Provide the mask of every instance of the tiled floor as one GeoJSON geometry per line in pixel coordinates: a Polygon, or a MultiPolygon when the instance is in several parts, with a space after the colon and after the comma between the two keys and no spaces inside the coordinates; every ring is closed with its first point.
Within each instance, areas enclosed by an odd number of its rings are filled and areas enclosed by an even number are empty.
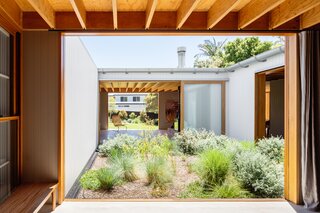
{"type": "Polygon", "coordinates": [[[295,212],[288,202],[63,202],[62,205],[57,207],[55,211],[57,213],[67,212],[70,213],[98,213],[102,212],[119,213],[158,213],[162,212],[169,213],[228,213],[291,213],[295,212]]]}

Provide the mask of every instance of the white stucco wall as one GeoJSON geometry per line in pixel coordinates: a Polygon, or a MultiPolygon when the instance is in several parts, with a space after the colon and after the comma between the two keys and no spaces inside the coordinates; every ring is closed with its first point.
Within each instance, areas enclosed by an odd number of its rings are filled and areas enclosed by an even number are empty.
{"type": "Polygon", "coordinates": [[[81,41],[78,37],[73,36],[71,37],[65,37],[64,67],[65,75],[65,194],[67,194],[70,189],[96,148],[98,139],[98,75],[96,66],[81,41]]]}
{"type": "Polygon", "coordinates": [[[232,73],[229,73],[229,79],[227,91],[227,135],[234,138],[241,140],[254,140],[254,118],[255,108],[254,104],[255,82],[255,73],[267,70],[284,65],[284,54],[279,54],[268,58],[266,62],[258,62],[251,64],[248,68],[244,68],[238,69],[232,73]]]}

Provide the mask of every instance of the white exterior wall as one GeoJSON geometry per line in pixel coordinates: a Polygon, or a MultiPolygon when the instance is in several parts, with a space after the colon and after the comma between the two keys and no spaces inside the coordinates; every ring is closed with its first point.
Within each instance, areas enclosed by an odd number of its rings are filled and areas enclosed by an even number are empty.
{"type": "Polygon", "coordinates": [[[66,195],[95,150],[97,145],[98,137],[98,86],[98,75],[96,66],[79,38],[74,36],[69,37],[65,37],[64,67],[65,73],[65,193],[66,195]]]}
{"type": "Polygon", "coordinates": [[[227,116],[227,126],[226,130],[228,136],[241,140],[254,140],[254,130],[255,96],[255,73],[267,70],[284,65],[284,54],[279,54],[268,58],[266,62],[257,62],[252,64],[247,68],[243,68],[239,69],[232,73],[229,73],[229,81],[227,84],[227,110],[226,108],[227,116]]]}

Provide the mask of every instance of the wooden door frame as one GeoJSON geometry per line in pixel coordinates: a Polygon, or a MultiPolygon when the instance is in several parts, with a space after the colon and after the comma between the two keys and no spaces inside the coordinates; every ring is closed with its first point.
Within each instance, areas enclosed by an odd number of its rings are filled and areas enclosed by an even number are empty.
{"type": "MultiPolygon", "coordinates": [[[[256,32],[250,33],[251,32],[242,33],[236,32],[232,35],[260,36],[277,35],[286,36],[285,68],[285,139],[286,137],[285,146],[285,158],[284,162],[285,178],[285,199],[297,204],[301,203],[300,176],[300,108],[299,67],[298,56],[299,52],[298,45],[298,33],[275,33],[271,32],[263,33],[256,32]]],[[[64,147],[64,90],[63,85],[64,81],[63,76],[63,60],[61,60],[61,73],[60,78],[61,82],[60,89],[60,128],[59,159],[59,197],[58,202],[62,203],[64,199],[64,154],[65,156],[64,147]]],[[[134,33],[130,32],[117,34],[117,32],[100,32],[88,34],[84,33],[78,33],[66,32],[61,34],[62,38],[65,35],[74,35],[78,36],[85,35],[105,35],[103,36],[118,35],[130,36],[137,35],[146,36],[149,34],[145,32],[134,33]]],[[[150,35],[166,36],[173,35],[185,36],[190,35],[231,35],[227,34],[210,32],[185,33],[174,32],[168,33],[159,32],[150,35]]],[[[182,80],[181,85],[181,98],[183,98],[184,89],[183,88],[184,83],[182,80]]],[[[183,107],[180,108],[181,117],[181,121],[183,120],[183,107]]],[[[63,59],[63,54],[61,54],[61,59],[63,59]]],[[[61,49],[63,52],[63,44],[61,49]]],[[[180,99],[181,103],[184,99],[180,99]]],[[[181,124],[183,128],[183,121],[181,124]]]]}
{"type": "Polygon", "coordinates": [[[256,141],[261,138],[265,138],[266,120],[266,115],[265,117],[266,111],[266,96],[265,92],[266,84],[267,79],[266,81],[267,76],[272,74],[279,73],[283,73],[284,75],[284,66],[281,66],[256,73],[255,74],[255,107],[254,126],[255,130],[254,133],[254,137],[255,141],[256,141]]]}

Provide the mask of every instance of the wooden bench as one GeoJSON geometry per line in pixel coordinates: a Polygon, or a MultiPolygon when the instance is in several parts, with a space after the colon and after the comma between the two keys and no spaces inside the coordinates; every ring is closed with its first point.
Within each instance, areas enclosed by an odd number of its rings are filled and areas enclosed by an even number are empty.
{"type": "Polygon", "coordinates": [[[0,206],[0,212],[7,212],[18,213],[22,212],[25,213],[34,212],[38,212],[44,204],[48,201],[51,196],[52,200],[52,209],[54,210],[56,206],[56,192],[57,184],[43,183],[37,184],[23,184],[17,187],[11,194],[0,206]]]}

